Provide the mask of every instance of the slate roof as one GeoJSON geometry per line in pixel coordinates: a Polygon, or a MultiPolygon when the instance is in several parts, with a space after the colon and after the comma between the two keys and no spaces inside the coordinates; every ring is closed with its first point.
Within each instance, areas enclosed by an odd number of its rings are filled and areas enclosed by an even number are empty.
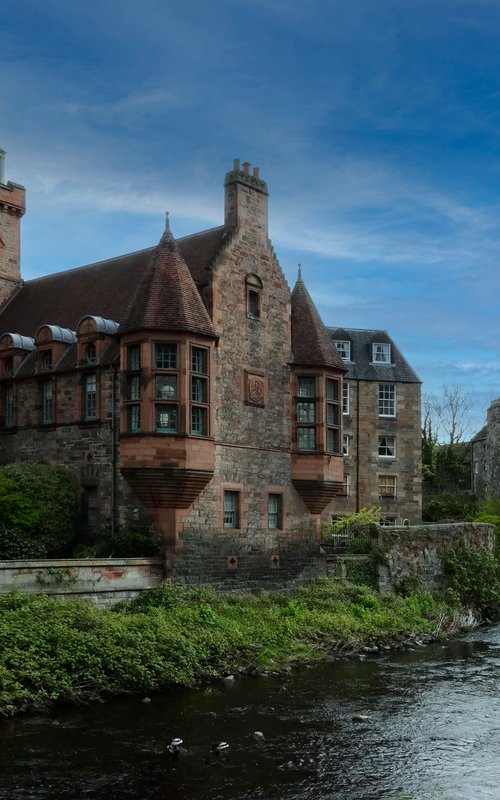
{"type": "MultiPolygon", "coordinates": [[[[156,248],[152,247],[89,265],[24,282],[0,311],[0,335],[7,332],[33,336],[41,324],[56,324],[74,330],[82,317],[91,314],[120,323],[125,317],[131,295],[139,283],[156,248]]],[[[201,288],[208,282],[207,272],[223,244],[224,230],[222,226],[176,240],[180,251],[196,284],[201,288]]]]}
{"type": "Polygon", "coordinates": [[[141,330],[186,331],[216,338],[214,327],[190,272],[170,229],[167,217],[165,230],[157,248],[153,252],[146,268],[132,296],[126,312],[120,324],[119,333],[141,330]]]}
{"type": "Polygon", "coordinates": [[[320,366],[333,368],[345,372],[345,366],[336,349],[303,281],[300,273],[292,293],[291,302],[292,357],[294,364],[304,366],[320,366]]]}
{"type": "Polygon", "coordinates": [[[472,443],[482,440],[487,438],[488,428],[487,424],[483,426],[483,427],[471,440],[472,443]]]}
{"type": "Polygon", "coordinates": [[[357,379],[366,381],[422,383],[399,350],[387,332],[383,330],[339,328],[328,327],[328,331],[332,341],[351,341],[351,361],[343,361],[344,367],[348,370],[345,379],[357,379]],[[391,343],[392,364],[372,364],[372,343],[391,343]]]}

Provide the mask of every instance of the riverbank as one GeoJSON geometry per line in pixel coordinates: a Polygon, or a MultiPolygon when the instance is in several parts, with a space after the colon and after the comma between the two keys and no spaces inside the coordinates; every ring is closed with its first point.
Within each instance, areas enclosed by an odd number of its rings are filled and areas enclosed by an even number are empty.
{"type": "Polygon", "coordinates": [[[57,601],[45,596],[11,595],[0,598],[0,711],[4,716],[47,707],[59,701],[88,702],[111,693],[149,693],[168,687],[191,687],[205,681],[229,675],[281,671],[322,660],[372,652],[377,648],[397,648],[442,638],[473,624],[473,618],[452,595],[447,601],[426,593],[407,596],[381,595],[365,587],[320,578],[310,586],[285,593],[267,593],[259,596],[224,594],[166,584],[112,610],[100,610],[83,601],[57,601]]]}

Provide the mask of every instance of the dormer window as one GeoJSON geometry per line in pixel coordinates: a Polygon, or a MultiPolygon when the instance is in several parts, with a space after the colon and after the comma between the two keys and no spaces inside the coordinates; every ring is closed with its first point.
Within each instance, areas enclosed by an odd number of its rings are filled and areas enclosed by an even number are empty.
{"type": "Polygon", "coordinates": [[[377,364],[391,364],[391,343],[372,343],[372,363],[377,364]]]}
{"type": "Polygon", "coordinates": [[[42,370],[50,370],[52,367],[52,350],[43,350],[40,355],[40,365],[42,370]]]}
{"type": "Polygon", "coordinates": [[[85,352],[85,359],[87,363],[91,364],[95,363],[97,357],[96,346],[94,342],[90,342],[87,346],[85,352]]]}
{"type": "Polygon", "coordinates": [[[348,340],[335,340],[334,343],[337,350],[340,356],[343,361],[351,361],[351,342],[348,340]]]}
{"type": "Polygon", "coordinates": [[[251,319],[261,319],[261,296],[263,285],[261,280],[256,274],[248,274],[245,280],[246,286],[247,308],[247,317],[251,319]]]}

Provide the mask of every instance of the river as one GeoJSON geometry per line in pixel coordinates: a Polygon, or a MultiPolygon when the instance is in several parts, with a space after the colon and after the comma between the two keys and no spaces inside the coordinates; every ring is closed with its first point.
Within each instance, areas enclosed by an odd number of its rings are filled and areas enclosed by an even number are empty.
{"type": "Polygon", "coordinates": [[[303,800],[500,800],[500,625],[480,629],[460,639],[402,652],[385,652],[350,661],[325,664],[288,675],[228,680],[200,690],[152,695],[150,703],[134,696],[85,707],[59,709],[52,713],[0,723],[0,798],[12,800],[161,800],[303,800]],[[165,750],[172,737],[182,737],[186,750],[176,761],[165,750]],[[211,753],[211,744],[223,740],[230,745],[220,756],[211,753]],[[368,715],[370,720],[355,722],[355,715],[368,715]],[[257,730],[264,734],[264,739],[253,736],[257,730]]]}

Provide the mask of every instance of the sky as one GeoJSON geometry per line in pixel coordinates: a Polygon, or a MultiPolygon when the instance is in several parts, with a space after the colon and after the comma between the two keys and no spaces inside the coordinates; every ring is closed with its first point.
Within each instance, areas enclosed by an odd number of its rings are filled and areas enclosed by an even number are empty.
{"type": "Polygon", "coordinates": [[[3,8],[0,56],[0,147],[7,151],[5,179],[26,185],[28,209],[22,223],[22,273],[25,280],[151,246],[160,239],[168,209],[174,235],[179,237],[223,223],[223,179],[236,157],[257,166],[270,191],[269,234],[288,282],[293,286],[301,262],[303,277],[326,325],[388,330],[422,381],[424,394],[440,394],[443,384],[459,387],[472,398],[471,435],[484,424],[487,407],[500,393],[500,0],[187,0],[87,0],[82,4],[59,0],[17,0],[3,8]]]}

